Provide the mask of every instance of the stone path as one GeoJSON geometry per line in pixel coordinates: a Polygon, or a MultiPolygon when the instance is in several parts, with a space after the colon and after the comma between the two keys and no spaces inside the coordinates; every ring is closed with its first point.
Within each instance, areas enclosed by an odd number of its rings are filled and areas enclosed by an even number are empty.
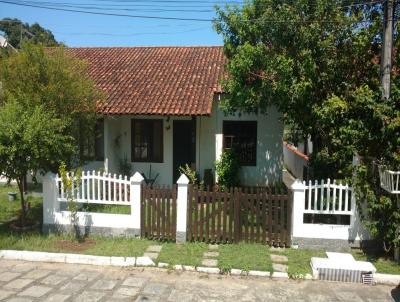
{"type": "Polygon", "coordinates": [[[278,254],[279,253],[283,252],[285,250],[282,248],[276,248],[272,247],[270,250],[275,254],[270,254],[271,262],[272,260],[272,267],[274,272],[280,272],[287,273],[288,269],[288,265],[287,264],[288,260],[287,256],[278,254]]]}
{"type": "Polygon", "coordinates": [[[158,258],[160,251],[161,253],[162,246],[160,245],[150,245],[145,251],[143,256],[151,258],[152,260],[156,260],[158,258]]]}
{"type": "Polygon", "coordinates": [[[219,248],[218,245],[214,244],[210,244],[209,246],[208,244],[208,251],[206,252],[204,252],[203,256],[202,265],[206,267],[217,267],[218,265],[218,260],[215,258],[218,258],[219,254],[218,249],[219,248]]]}
{"type": "Polygon", "coordinates": [[[224,275],[209,275],[192,272],[162,270],[157,268],[123,268],[67,264],[16,261],[0,259],[0,302],[32,302],[45,301],[69,302],[76,301],[80,302],[153,301],[181,302],[192,301],[266,301],[270,302],[287,301],[304,302],[308,301],[325,302],[377,302],[396,301],[400,290],[387,286],[368,286],[360,284],[314,281],[277,280],[253,277],[243,277],[224,275]]]}

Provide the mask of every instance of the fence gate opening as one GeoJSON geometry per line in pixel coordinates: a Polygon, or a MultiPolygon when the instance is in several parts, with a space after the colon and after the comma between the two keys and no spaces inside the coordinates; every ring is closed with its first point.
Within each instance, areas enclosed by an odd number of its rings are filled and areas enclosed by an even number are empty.
{"type": "Polygon", "coordinates": [[[292,205],[291,194],[285,192],[273,193],[269,190],[257,188],[258,189],[246,189],[238,188],[222,191],[217,188],[211,190],[201,190],[197,187],[190,185],[189,192],[187,226],[187,230],[188,240],[212,242],[237,242],[241,241],[252,242],[283,246],[290,246],[291,242],[291,217],[292,205]]]}
{"type": "Polygon", "coordinates": [[[171,188],[158,186],[142,185],[141,211],[141,237],[164,240],[176,240],[176,213],[177,207],[176,198],[177,196],[176,185],[171,188]]]}

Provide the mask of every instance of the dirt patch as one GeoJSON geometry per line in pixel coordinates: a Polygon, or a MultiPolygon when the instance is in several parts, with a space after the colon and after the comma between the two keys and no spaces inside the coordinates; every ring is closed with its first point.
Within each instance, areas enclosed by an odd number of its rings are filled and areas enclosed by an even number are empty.
{"type": "Polygon", "coordinates": [[[62,240],[58,241],[55,243],[55,247],[64,250],[78,252],[84,251],[94,247],[96,244],[95,240],[89,239],[87,239],[82,242],[73,241],[67,240],[62,240]]]}

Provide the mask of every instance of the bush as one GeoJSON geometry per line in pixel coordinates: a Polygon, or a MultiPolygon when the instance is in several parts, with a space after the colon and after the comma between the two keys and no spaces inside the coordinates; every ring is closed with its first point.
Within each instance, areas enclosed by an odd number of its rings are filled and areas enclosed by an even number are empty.
{"type": "Polygon", "coordinates": [[[240,168],[240,164],[239,159],[236,153],[232,150],[225,150],[222,154],[220,160],[216,161],[215,165],[216,169],[216,173],[218,177],[218,184],[223,188],[228,188],[240,185],[239,184],[239,176],[238,176],[240,168]]]}

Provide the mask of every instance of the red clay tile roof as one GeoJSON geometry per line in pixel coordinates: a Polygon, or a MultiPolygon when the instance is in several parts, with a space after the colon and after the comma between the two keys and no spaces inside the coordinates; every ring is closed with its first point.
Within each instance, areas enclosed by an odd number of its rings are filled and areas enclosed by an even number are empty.
{"type": "Polygon", "coordinates": [[[222,47],[109,47],[104,48],[66,48],[72,55],[89,62],[89,69],[90,75],[98,86],[106,93],[106,101],[98,106],[98,112],[104,114],[146,114],[169,115],[207,115],[211,113],[214,93],[221,92],[219,83],[223,73],[223,67],[225,63],[222,47]]]}

